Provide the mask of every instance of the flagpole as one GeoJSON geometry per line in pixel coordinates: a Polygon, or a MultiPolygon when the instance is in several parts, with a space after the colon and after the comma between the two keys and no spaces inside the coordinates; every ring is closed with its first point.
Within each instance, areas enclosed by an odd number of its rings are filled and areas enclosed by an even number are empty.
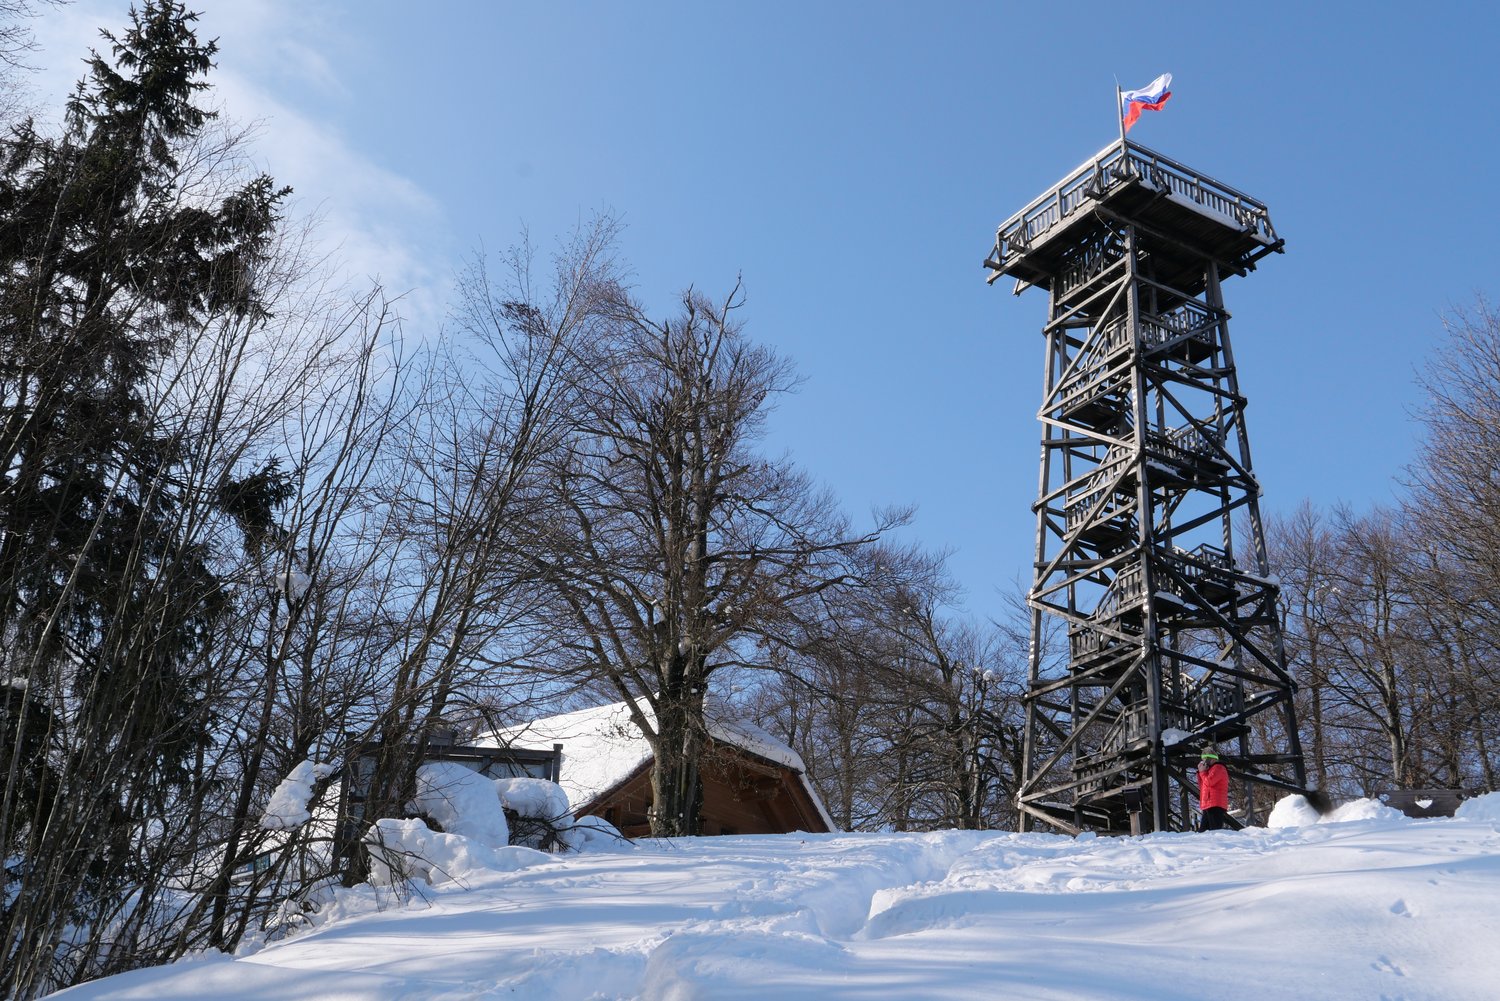
{"type": "Polygon", "coordinates": [[[1117,80],[1115,110],[1122,147],[1122,157],[1128,158],[1128,150],[1126,144],[1126,130],[1122,100],[1122,90],[1117,80]]]}

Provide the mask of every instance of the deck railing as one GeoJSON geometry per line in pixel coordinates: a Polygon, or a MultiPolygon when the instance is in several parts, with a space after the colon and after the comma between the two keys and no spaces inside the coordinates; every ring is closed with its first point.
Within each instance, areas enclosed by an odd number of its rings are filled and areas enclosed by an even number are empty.
{"type": "MultiPolygon", "coordinates": [[[[1243,590],[1241,583],[1233,577],[1235,567],[1232,560],[1222,549],[1204,544],[1187,551],[1175,547],[1168,553],[1161,554],[1177,574],[1194,586],[1217,584],[1233,589],[1243,590]]],[[[1108,621],[1144,603],[1146,599],[1142,562],[1136,560],[1122,566],[1101,597],[1092,617],[1099,621],[1108,621]]],[[[1158,579],[1155,583],[1157,593],[1186,598],[1189,594],[1181,585],[1170,579],[1158,579]]]]}
{"type": "Polygon", "coordinates": [[[1065,517],[1065,527],[1070,530],[1096,517],[1096,505],[1108,505],[1110,511],[1115,512],[1130,502],[1129,496],[1122,496],[1117,492],[1115,484],[1123,467],[1134,462],[1131,450],[1115,444],[1109,450],[1104,460],[1067,502],[1065,517]]]}
{"type": "MultiPolygon", "coordinates": [[[[1087,660],[1106,652],[1119,651],[1139,648],[1140,639],[1138,635],[1130,639],[1124,639],[1087,626],[1073,629],[1069,635],[1070,653],[1072,661],[1077,662],[1087,660]]],[[[1132,635],[1126,630],[1127,635],[1132,635]]]]}
{"type": "Polygon", "coordinates": [[[1218,455],[1222,447],[1222,435],[1215,429],[1204,430],[1190,423],[1161,432],[1154,432],[1147,435],[1147,448],[1170,461],[1180,464],[1188,464],[1218,455]]]}
{"type": "Polygon", "coordinates": [[[1218,181],[1201,174],[1146,147],[1116,141],[1078,167],[1063,180],[998,227],[995,246],[987,265],[999,273],[1017,256],[1028,251],[1040,237],[1116,185],[1137,181],[1178,196],[1208,212],[1223,216],[1268,245],[1277,242],[1266,205],[1218,181]]]}
{"type": "MultiPolygon", "coordinates": [[[[1086,780],[1081,791],[1095,791],[1103,785],[1104,774],[1119,755],[1150,740],[1151,736],[1149,704],[1143,701],[1123,707],[1116,717],[1102,724],[1103,731],[1096,749],[1080,756],[1075,763],[1086,780]]],[[[1188,695],[1185,704],[1167,699],[1163,700],[1161,719],[1162,730],[1175,729],[1192,732],[1233,716],[1243,708],[1238,690],[1233,684],[1215,680],[1207,683],[1188,695]]]]}
{"type": "Polygon", "coordinates": [[[1166,314],[1144,314],[1141,319],[1141,336],[1145,346],[1149,349],[1186,338],[1202,341],[1207,346],[1213,346],[1217,320],[1208,308],[1197,303],[1190,302],[1166,314]]]}
{"type": "MultiPolygon", "coordinates": [[[[1070,403],[1081,395],[1086,399],[1095,382],[1113,367],[1122,353],[1132,348],[1135,342],[1127,316],[1118,316],[1096,329],[1091,338],[1087,355],[1080,360],[1062,390],[1063,399],[1070,403]]],[[[1165,314],[1142,313],[1139,323],[1141,343],[1148,350],[1188,339],[1201,341],[1205,348],[1212,349],[1216,330],[1213,314],[1206,308],[1194,302],[1165,314]]]]}

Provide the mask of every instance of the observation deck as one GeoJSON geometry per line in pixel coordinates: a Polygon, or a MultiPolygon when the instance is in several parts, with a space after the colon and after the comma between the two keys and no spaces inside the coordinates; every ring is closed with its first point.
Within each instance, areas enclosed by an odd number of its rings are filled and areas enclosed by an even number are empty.
{"type": "Polygon", "coordinates": [[[1088,242],[1091,229],[1102,228],[1101,221],[1119,220],[1135,226],[1151,255],[1154,280],[1194,297],[1204,290],[1203,260],[1215,260],[1232,272],[1243,275],[1267,254],[1281,251],[1285,242],[1276,235],[1265,204],[1137,143],[1117,140],[1070,173],[1059,183],[998,227],[995,246],[983,265],[990,270],[989,283],[1007,275],[1017,279],[1016,293],[1031,285],[1047,288],[1078,257],[1078,247],[1088,242]]]}

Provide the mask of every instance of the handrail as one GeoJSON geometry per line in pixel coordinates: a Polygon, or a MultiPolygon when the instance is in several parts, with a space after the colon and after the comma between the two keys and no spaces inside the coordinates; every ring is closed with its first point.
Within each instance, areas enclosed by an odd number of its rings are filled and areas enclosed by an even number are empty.
{"type": "MultiPolygon", "coordinates": [[[[1238,689],[1233,685],[1214,680],[1207,683],[1188,695],[1186,703],[1163,699],[1162,712],[1163,729],[1195,730],[1210,722],[1234,716],[1242,709],[1238,689]]],[[[1107,722],[1096,750],[1085,757],[1092,759],[1109,757],[1150,736],[1148,703],[1141,701],[1123,707],[1115,718],[1107,722]]],[[[1083,764],[1086,769],[1095,762],[1086,760],[1083,764]]]]}
{"type": "MultiPolygon", "coordinates": [[[[1091,518],[1096,505],[1105,504],[1120,495],[1112,485],[1122,468],[1133,463],[1133,454],[1121,446],[1111,446],[1102,462],[1083,481],[1079,489],[1066,500],[1065,525],[1070,529],[1091,518]]],[[[1128,496],[1124,499],[1128,504],[1128,496]]]]}
{"type": "Polygon", "coordinates": [[[1122,630],[1134,638],[1124,639],[1089,626],[1081,626],[1069,631],[1070,656],[1074,661],[1095,655],[1114,648],[1138,647],[1140,639],[1139,634],[1131,634],[1129,630],[1122,630]]]}
{"type": "MultiPolygon", "coordinates": [[[[1091,339],[1087,356],[1081,359],[1060,390],[1060,401],[1069,402],[1086,391],[1114,365],[1120,355],[1134,345],[1128,318],[1116,315],[1100,327],[1091,339]]],[[[1159,348],[1169,343],[1195,339],[1212,348],[1217,322],[1209,308],[1196,303],[1189,303],[1164,314],[1142,313],[1139,322],[1139,339],[1146,350],[1159,348]]]]}
{"type": "Polygon", "coordinates": [[[1215,455],[1222,446],[1222,434],[1216,429],[1203,429],[1191,423],[1168,429],[1162,432],[1149,432],[1147,438],[1147,448],[1163,453],[1167,458],[1180,462],[1188,462],[1215,455]]]}
{"type": "MultiPolygon", "coordinates": [[[[1238,587],[1233,559],[1223,550],[1205,543],[1190,550],[1174,547],[1157,555],[1173,565],[1179,575],[1194,583],[1205,580],[1232,582],[1231,586],[1238,587]]],[[[1122,565],[1101,596],[1091,616],[1098,621],[1108,620],[1144,602],[1146,598],[1142,561],[1136,559],[1122,565]]],[[[1157,580],[1156,593],[1184,596],[1180,586],[1169,580],[1157,580]]]]}
{"type": "Polygon", "coordinates": [[[997,228],[995,247],[987,265],[999,275],[1013,258],[1028,250],[1039,237],[1081,208],[1091,197],[1100,196],[1116,185],[1136,181],[1181,197],[1199,207],[1228,218],[1269,246],[1278,241],[1266,205],[1227,185],[1191,169],[1155,151],[1134,143],[1117,141],[1110,144],[997,228]]]}
{"type": "Polygon", "coordinates": [[[1212,345],[1217,321],[1211,311],[1207,307],[1195,302],[1189,302],[1165,314],[1142,313],[1140,324],[1142,341],[1148,349],[1159,347],[1170,342],[1191,338],[1212,345]]]}

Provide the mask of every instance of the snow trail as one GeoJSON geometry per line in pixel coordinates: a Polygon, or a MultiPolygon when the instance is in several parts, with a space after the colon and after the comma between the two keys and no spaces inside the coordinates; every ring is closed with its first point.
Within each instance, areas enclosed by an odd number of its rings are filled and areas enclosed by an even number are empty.
{"type": "Polygon", "coordinates": [[[1500,995],[1500,829],[1500,819],[1478,806],[1459,819],[1414,821],[1383,816],[1289,828],[1103,839],[952,831],[928,834],[798,835],[648,841],[565,857],[525,856],[526,866],[509,872],[473,871],[464,880],[428,887],[407,906],[374,910],[373,890],[350,895],[340,914],[309,933],[233,960],[218,958],[129,974],[64,992],[69,1001],[133,999],[244,1001],[443,1001],[504,998],[568,1001],[811,1001],[1001,997],[1043,1001],[1303,998],[1321,1001],[1488,1001],[1500,995]]]}

